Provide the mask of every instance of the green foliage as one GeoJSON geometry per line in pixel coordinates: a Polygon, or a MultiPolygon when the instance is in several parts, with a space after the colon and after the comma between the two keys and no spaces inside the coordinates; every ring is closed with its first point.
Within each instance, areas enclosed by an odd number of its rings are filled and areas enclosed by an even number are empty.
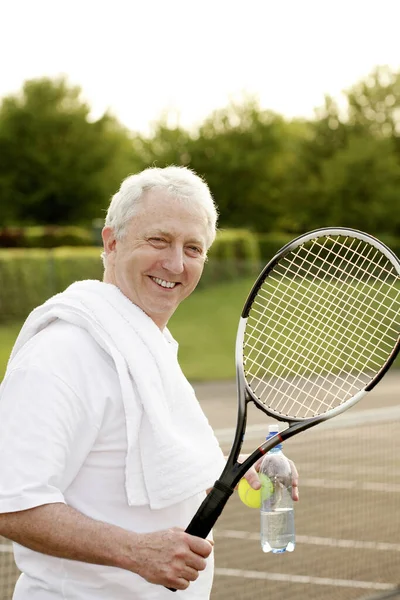
{"type": "Polygon", "coordinates": [[[53,250],[37,249],[14,249],[0,250],[0,322],[14,321],[24,319],[33,308],[47,300],[51,296],[61,291],[74,281],[87,278],[98,279],[102,277],[102,266],[99,248],[58,248],[53,250]]]}
{"type": "Polygon", "coordinates": [[[284,181],[295,163],[299,146],[307,128],[305,124],[298,122],[288,123],[281,117],[269,111],[261,110],[257,102],[250,98],[243,105],[231,104],[226,108],[213,112],[196,133],[191,134],[179,127],[168,128],[166,118],[157,123],[150,138],[136,138],[134,143],[136,155],[143,161],[142,167],[153,165],[162,167],[171,164],[190,166],[206,180],[218,204],[221,224],[224,228],[238,228],[247,227],[262,232],[273,230],[280,223],[286,224],[283,208],[284,181]]]}
{"type": "Polygon", "coordinates": [[[20,329],[20,323],[16,323],[8,324],[0,324],[0,383],[2,379],[5,372],[11,351],[20,329]]]}
{"type": "Polygon", "coordinates": [[[204,287],[217,282],[229,280],[257,274],[260,267],[260,256],[258,240],[256,235],[248,230],[234,229],[219,231],[217,237],[209,251],[208,260],[198,287],[204,287]]]}
{"type": "Polygon", "coordinates": [[[88,228],[76,226],[62,226],[51,225],[47,226],[9,227],[0,228],[0,247],[7,248],[51,248],[63,246],[92,246],[95,240],[95,233],[88,228]]]}
{"type": "Polygon", "coordinates": [[[4,98],[0,107],[0,221],[4,224],[26,223],[57,224],[89,221],[107,206],[109,197],[124,176],[133,168],[133,152],[130,135],[111,115],[106,114],[96,121],[90,121],[90,107],[80,99],[80,88],[68,86],[64,79],[51,80],[44,78],[26,82],[20,94],[4,98]]]}
{"type": "Polygon", "coordinates": [[[296,164],[286,183],[286,214],[295,215],[293,231],[297,233],[329,225],[351,226],[379,236],[387,234],[399,236],[400,168],[399,108],[400,104],[400,76],[383,67],[377,69],[364,81],[360,82],[347,92],[348,107],[347,114],[330,98],[326,97],[324,106],[317,111],[315,120],[308,123],[308,135],[303,138],[296,164]]]}
{"type": "MultiPolygon", "coordinates": [[[[233,104],[210,115],[196,133],[191,135],[180,128],[168,129],[166,118],[156,126],[150,139],[141,141],[140,152],[148,164],[166,165],[172,163],[189,165],[202,175],[209,184],[220,210],[220,227],[246,228],[264,234],[283,232],[292,236],[319,227],[332,225],[351,226],[376,235],[385,234],[399,235],[400,167],[400,139],[399,135],[400,75],[393,73],[387,68],[379,68],[348,92],[348,114],[344,113],[332,98],[326,97],[324,106],[317,110],[315,118],[309,122],[297,120],[288,122],[278,115],[262,109],[250,98],[241,105],[233,104]]],[[[272,255],[265,239],[267,247],[263,255],[272,255]]]]}
{"type": "Polygon", "coordinates": [[[391,139],[377,139],[352,135],[349,139],[346,147],[340,150],[323,164],[322,169],[321,180],[325,193],[321,207],[324,211],[326,222],[357,228],[370,232],[380,232],[391,231],[396,234],[400,234],[400,164],[396,157],[391,139]]]}
{"type": "Polygon", "coordinates": [[[198,138],[192,145],[191,154],[191,166],[203,175],[209,184],[218,204],[220,212],[220,223],[222,227],[245,227],[260,232],[266,232],[276,229],[284,214],[284,182],[295,160],[297,149],[299,129],[297,123],[289,124],[280,116],[270,112],[261,110],[255,101],[250,100],[242,106],[232,105],[225,109],[214,112],[200,129],[198,138]]]}
{"type": "Polygon", "coordinates": [[[170,127],[165,119],[161,119],[154,126],[151,136],[149,137],[136,136],[133,141],[134,151],[136,158],[140,163],[140,168],[143,169],[150,166],[161,167],[167,166],[172,164],[185,166],[189,164],[191,159],[190,152],[192,141],[191,134],[180,127],[170,127]]]}
{"type": "Polygon", "coordinates": [[[259,263],[260,257],[257,236],[248,230],[240,229],[231,229],[229,230],[220,230],[214,243],[209,252],[209,258],[212,260],[233,260],[259,263]]]}
{"type": "Polygon", "coordinates": [[[390,250],[400,259],[400,238],[389,234],[383,234],[379,236],[379,240],[383,243],[387,245],[390,250]]]}
{"type": "Polygon", "coordinates": [[[52,226],[45,227],[35,226],[27,227],[25,231],[26,247],[39,248],[51,248],[67,246],[93,246],[94,236],[90,229],[77,226],[52,226]]]}
{"type": "MultiPolygon", "coordinates": [[[[91,122],[89,108],[80,98],[80,88],[68,86],[65,80],[40,79],[26,82],[21,93],[4,99],[0,108],[0,221],[3,225],[83,223],[102,217],[110,196],[128,174],[152,165],[162,166],[173,164],[190,166],[206,179],[219,207],[221,229],[247,229],[258,234],[275,236],[279,232],[292,236],[319,227],[334,225],[351,226],[376,235],[400,236],[400,75],[386,67],[377,67],[369,76],[346,91],[347,107],[340,107],[329,95],[311,120],[286,120],[279,115],[262,109],[254,99],[249,98],[213,112],[196,131],[189,132],[179,126],[170,126],[167,114],[162,117],[148,136],[128,133],[110,114],[91,122]]],[[[234,277],[238,274],[236,257],[242,250],[234,248],[236,241],[222,250],[234,257],[230,267],[224,266],[234,277]]],[[[276,243],[265,238],[261,245],[262,256],[271,256],[276,243]]],[[[213,256],[219,253],[218,242],[210,255],[205,276],[215,272],[210,267],[213,256]]]]}
{"type": "Polygon", "coordinates": [[[391,137],[400,135],[400,73],[395,73],[387,66],[382,66],[374,69],[369,76],[355,85],[347,92],[348,106],[348,122],[358,131],[368,131],[373,137],[391,137]]]}
{"type": "Polygon", "coordinates": [[[279,233],[261,234],[257,236],[260,256],[263,265],[265,264],[274,257],[274,256],[279,250],[293,239],[292,235],[285,234],[277,232],[279,233]]]}

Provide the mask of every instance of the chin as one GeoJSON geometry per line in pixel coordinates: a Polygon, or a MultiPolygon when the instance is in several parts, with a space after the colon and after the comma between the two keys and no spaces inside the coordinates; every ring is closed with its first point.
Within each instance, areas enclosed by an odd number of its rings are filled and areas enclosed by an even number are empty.
{"type": "Polygon", "coordinates": [[[166,320],[170,318],[177,308],[176,304],[172,305],[174,306],[168,305],[156,305],[148,306],[143,309],[148,315],[161,318],[165,317],[166,320]]]}

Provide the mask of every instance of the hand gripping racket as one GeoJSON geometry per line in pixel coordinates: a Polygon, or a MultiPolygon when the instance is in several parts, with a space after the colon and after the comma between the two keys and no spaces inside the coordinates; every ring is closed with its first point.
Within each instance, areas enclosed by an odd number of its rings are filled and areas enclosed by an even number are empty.
{"type": "Polygon", "coordinates": [[[294,435],[344,412],[374,388],[392,364],[400,348],[400,262],[390,249],[368,234],[346,228],[324,228],[302,235],[283,247],[265,267],[254,284],[242,311],[236,342],[236,368],[238,399],[238,414],[235,438],[224,470],[186,529],[187,533],[205,538],[215,523],[238,482],[255,462],[273,447],[294,435]],[[238,461],[246,426],[247,405],[250,401],[272,418],[289,423],[287,428],[258,447],[241,465],[238,461]]]}

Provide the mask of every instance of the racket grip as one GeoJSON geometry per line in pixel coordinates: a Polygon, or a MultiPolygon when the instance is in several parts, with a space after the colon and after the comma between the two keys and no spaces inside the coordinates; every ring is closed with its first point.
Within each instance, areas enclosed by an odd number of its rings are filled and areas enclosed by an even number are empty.
{"type": "Polygon", "coordinates": [[[211,530],[221,513],[227,502],[234,490],[219,480],[217,480],[214,485],[214,486],[202,503],[186,529],[186,533],[203,538],[205,539],[211,530]]]}
{"type": "MultiPolygon", "coordinates": [[[[217,480],[209,494],[206,497],[202,503],[186,529],[186,533],[205,539],[211,530],[221,513],[227,502],[234,490],[220,481],[217,480]]],[[[173,588],[166,588],[174,592],[177,590],[173,588]]]]}

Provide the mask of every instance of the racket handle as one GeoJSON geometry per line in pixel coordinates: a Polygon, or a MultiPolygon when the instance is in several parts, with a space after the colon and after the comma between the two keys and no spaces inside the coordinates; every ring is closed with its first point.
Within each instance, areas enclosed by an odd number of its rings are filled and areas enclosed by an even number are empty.
{"type": "MultiPolygon", "coordinates": [[[[233,494],[233,489],[218,480],[217,480],[209,494],[206,497],[202,503],[186,529],[186,533],[205,539],[211,530],[217,520],[229,498],[233,494]]],[[[177,590],[172,588],[166,588],[174,592],[177,590]]]]}
{"type": "Polygon", "coordinates": [[[205,539],[211,530],[220,515],[228,500],[233,493],[233,489],[223,483],[219,480],[217,480],[209,494],[206,497],[202,503],[186,529],[186,533],[203,538],[205,539]]]}

